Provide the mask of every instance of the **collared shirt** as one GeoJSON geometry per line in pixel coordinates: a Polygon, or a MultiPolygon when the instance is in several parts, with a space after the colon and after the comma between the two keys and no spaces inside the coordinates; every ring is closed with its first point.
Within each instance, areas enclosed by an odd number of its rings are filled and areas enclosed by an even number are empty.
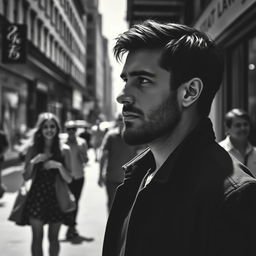
{"type": "Polygon", "coordinates": [[[84,169],[85,165],[88,160],[87,151],[87,144],[85,140],[81,138],[77,137],[75,141],[73,141],[67,140],[66,144],[70,147],[71,172],[74,179],[79,179],[83,177],[84,177],[84,169]]]}
{"type": "Polygon", "coordinates": [[[222,146],[225,150],[231,154],[237,159],[250,169],[251,172],[254,177],[256,178],[256,148],[254,147],[249,143],[248,144],[246,150],[246,152],[244,156],[240,153],[240,151],[235,148],[230,139],[230,136],[227,136],[223,141],[219,142],[220,146],[222,146]]]}
{"type": "Polygon", "coordinates": [[[136,147],[134,146],[129,145],[124,141],[118,128],[114,128],[114,129],[109,130],[104,137],[102,143],[102,147],[101,145],[102,151],[107,151],[106,172],[106,177],[108,181],[115,182],[119,182],[117,183],[123,182],[124,176],[124,171],[120,168],[131,159],[135,157],[137,153],[136,151],[136,147]]]}

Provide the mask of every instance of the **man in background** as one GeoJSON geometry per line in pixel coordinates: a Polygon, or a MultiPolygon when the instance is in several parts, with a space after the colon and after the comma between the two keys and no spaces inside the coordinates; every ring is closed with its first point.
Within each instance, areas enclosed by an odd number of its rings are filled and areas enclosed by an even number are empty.
{"type": "Polygon", "coordinates": [[[99,186],[106,185],[107,196],[108,200],[107,204],[108,206],[108,210],[110,211],[113,201],[117,187],[123,182],[124,176],[124,172],[122,167],[126,162],[130,160],[136,155],[137,151],[135,146],[131,146],[125,143],[121,135],[122,130],[123,126],[123,120],[121,115],[118,115],[116,122],[116,127],[109,130],[105,135],[103,139],[101,147],[100,170],[99,178],[98,182],[99,186]]]}
{"type": "Polygon", "coordinates": [[[83,187],[84,187],[85,179],[84,171],[85,165],[88,161],[87,150],[88,149],[86,141],[80,137],[76,134],[77,130],[76,126],[75,121],[68,121],[65,125],[66,130],[68,135],[66,143],[70,148],[71,157],[71,161],[70,165],[72,176],[72,182],[68,184],[72,193],[73,193],[76,201],[77,207],[74,213],[73,225],[69,226],[66,235],[66,239],[69,240],[79,236],[79,234],[76,227],[77,223],[77,216],[79,208],[79,202],[83,187]]]}
{"type": "Polygon", "coordinates": [[[227,112],[225,116],[226,138],[222,141],[219,144],[232,155],[235,157],[246,166],[248,167],[254,177],[256,177],[256,150],[249,141],[250,130],[251,126],[251,122],[249,114],[245,110],[237,108],[235,108],[227,112]]]}

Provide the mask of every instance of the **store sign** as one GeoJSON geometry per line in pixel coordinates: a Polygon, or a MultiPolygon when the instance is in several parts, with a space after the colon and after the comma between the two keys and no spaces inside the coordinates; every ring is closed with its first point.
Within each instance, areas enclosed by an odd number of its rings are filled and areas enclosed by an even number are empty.
{"type": "Polygon", "coordinates": [[[26,50],[27,38],[27,27],[26,25],[16,24],[9,24],[5,26],[4,26],[2,32],[3,30],[2,38],[3,42],[2,47],[2,62],[7,64],[10,63],[25,63],[26,61],[27,49],[26,50]]]}
{"type": "Polygon", "coordinates": [[[208,34],[212,39],[216,39],[219,35],[243,13],[256,2],[256,0],[215,0],[210,3],[198,20],[194,26],[196,28],[208,34]]]}

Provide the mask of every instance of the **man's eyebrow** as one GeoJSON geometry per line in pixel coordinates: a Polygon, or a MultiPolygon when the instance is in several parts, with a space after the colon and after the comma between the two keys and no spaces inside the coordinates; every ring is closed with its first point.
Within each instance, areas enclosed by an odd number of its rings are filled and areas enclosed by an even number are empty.
{"type": "MultiPolygon", "coordinates": [[[[155,74],[144,70],[140,70],[136,71],[133,71],[128,73],[128,75],[133,76],[142,76],[140,75],[148,76],[154,78],[155,76],[155,74]]],[[[125,73],[121,73],[120,77],[122,78],[126,78],[127,76],[127,74],[125,73]]]]}

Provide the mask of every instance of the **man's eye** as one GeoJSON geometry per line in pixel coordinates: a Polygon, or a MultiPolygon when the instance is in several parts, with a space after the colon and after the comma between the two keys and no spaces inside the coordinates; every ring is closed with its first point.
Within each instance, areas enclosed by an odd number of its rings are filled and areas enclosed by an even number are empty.
{"type": "Polygon", "coordinates": [[[149,84],[150,83],[152,82],[148,79],[143,77],[139,77],[138,79],[141,86],[142,84],[144,86],[149,84]]]}

